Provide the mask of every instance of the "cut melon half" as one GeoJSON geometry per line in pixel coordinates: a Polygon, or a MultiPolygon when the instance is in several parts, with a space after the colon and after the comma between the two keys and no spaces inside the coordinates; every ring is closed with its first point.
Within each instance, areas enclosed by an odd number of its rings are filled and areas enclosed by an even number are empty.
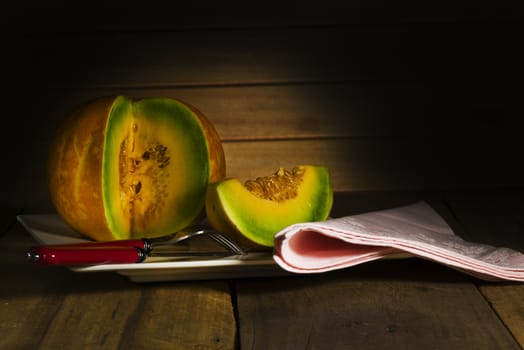
{"type": "Polygon", "coordinates": [[[49,184],[52,200],[60,215],[76,230],[97,240],[103,240],[161,236],[178,231],[194,223],[203,217],[206,191],[209,182],[223,178],[225,171],[224,154],[217,134],[210,122],[194,108],[183,102],[168,98],[148,98],[135,101],[123,96],[111,98],[97,99],[84,105],[67,120],[59,131],[52,145],[48,164],[49,184]]]}

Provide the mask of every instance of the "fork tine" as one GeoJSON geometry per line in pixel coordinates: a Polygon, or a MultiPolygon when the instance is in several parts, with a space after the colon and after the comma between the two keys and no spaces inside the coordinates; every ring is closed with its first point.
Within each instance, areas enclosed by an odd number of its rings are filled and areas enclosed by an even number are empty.
{"type": "Polygon", "coordinates": [[[226,236],[220,233],[214,231],[210,231],[209,230],[208,235],[216,241],[225,247],[239,255],[245,255],[246,253],[233,241],[226,236]]]}
{"type": "Polygon", "coordinates": [[[176,234],[172,235],[173,240],[169,241],[165,240],[153,243],[155,248],[157,248],[174,245],[183,241],[197,236],[206,235],[214,241],[231,252],[237,255],[246,255],[247,253],[237,244],[228,237],[224,235],[217,231],[210,229],[203,229],[191,230],[187,230],[181,231],[176,234]]]}
{"type": "Polygon", "coordinates": [[[215,232],[209,232],[208,235],[217,242],[228,249],[229,250],[234,252],[238,254],[241,250],[235,246],[237,245],[231,243],[228,239],[224,238],[222,235],[215,232]]]}
{"type": "Polygon", "coordinates": [[[236,252],[240,255],[245,255],[246,253],[237,243],[227,237],[227,236],[220,234],[217,235],[219,236],[231,246],[234,250],[236,252]]]}

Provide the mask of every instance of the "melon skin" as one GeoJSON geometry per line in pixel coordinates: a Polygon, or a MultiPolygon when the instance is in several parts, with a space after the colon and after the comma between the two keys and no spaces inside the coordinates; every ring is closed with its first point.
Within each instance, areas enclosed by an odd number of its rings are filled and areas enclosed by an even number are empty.
{"type": "Polygon", "coordinates": [[[182,101],[168,98],[152,98],[133,100],[123,96],[107,96],[88,101],[77,108],[61,122],[50,145],[47,167],[48,187],[51,199],[58,213],[73,229],[95,240],[106,240],[163,236],[192,225],[202,219],[205,213],[205,195],[208,183],[225,177],[225,159],[219,136],[210,121],[194,107],[182,101]],[[159,166],[144,158],[146,150],[161,147],[165,152],[167,161],[159,166]],[[144,164],[148,163],[155,176],[150,176],[150,170],[137,175],[126,164],[140,157],[144,164]],[[154,189],[149,185],[159,183],[154,189]],[[129,192],[132,188],[136,196],[129,192]]]}
{"type": "Polygon", "coordinates": [[[304,172],[303,180],[298,187],[296,197],[280,201],[270,200],[256,195],[250,191],[237,178],[229,178],[210,184],[206,197],[206,211],[208,220],[213,227],[227,235],[245,248],[254,251],[271,249],[274,245],[274,235],[289,225],[303,222],[322,221],[328,218],[333,204],[333,188],[330,173],[326,166],[302,165],[298,167],[304,172]]]}

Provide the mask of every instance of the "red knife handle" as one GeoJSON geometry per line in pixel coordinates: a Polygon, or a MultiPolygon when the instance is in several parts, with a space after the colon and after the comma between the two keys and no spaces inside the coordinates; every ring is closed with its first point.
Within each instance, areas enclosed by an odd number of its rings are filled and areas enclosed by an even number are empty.
{"type": "Polygon", "coordinates": [[[50,245],[46,247],[61,248],[104,248],[109,247],[113,248],[124,247],[136,247],[146,251],[150,244],[147,240],[143,239],[130,239],[126,240],[101,241],[89,242],[71,243],[55,245],[50,245]]]}
{"type": "Polygon", "coordinates": [[[59,248],[51,246],[37,246],[29,249],[27,253],[28,260],[45,265],[85,265],[104,264],[137,263],[142,262],[146,256],[145,252],[139,248],[130,246],[110,248],[59,248]]]}

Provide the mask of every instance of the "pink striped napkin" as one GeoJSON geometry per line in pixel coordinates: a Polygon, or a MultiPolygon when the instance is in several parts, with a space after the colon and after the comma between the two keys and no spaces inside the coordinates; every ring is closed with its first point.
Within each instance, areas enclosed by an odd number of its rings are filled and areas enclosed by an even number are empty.
{"type": "Polygon", "coordinates": [[[279,232],[275,237],[274,259],[283,269],[298,273],[315,273],[340,269],[383,258],[402,257],[407,255],[431,260],[448,266],[486,280],[505,280],[524,281],[524,254],[508,248],[498,247],[466,241],[457,236],[439,214],[425,202],[419,202],[412,205],[339,218],[321,222],[301,223],[290,226],[279,232]]]}

